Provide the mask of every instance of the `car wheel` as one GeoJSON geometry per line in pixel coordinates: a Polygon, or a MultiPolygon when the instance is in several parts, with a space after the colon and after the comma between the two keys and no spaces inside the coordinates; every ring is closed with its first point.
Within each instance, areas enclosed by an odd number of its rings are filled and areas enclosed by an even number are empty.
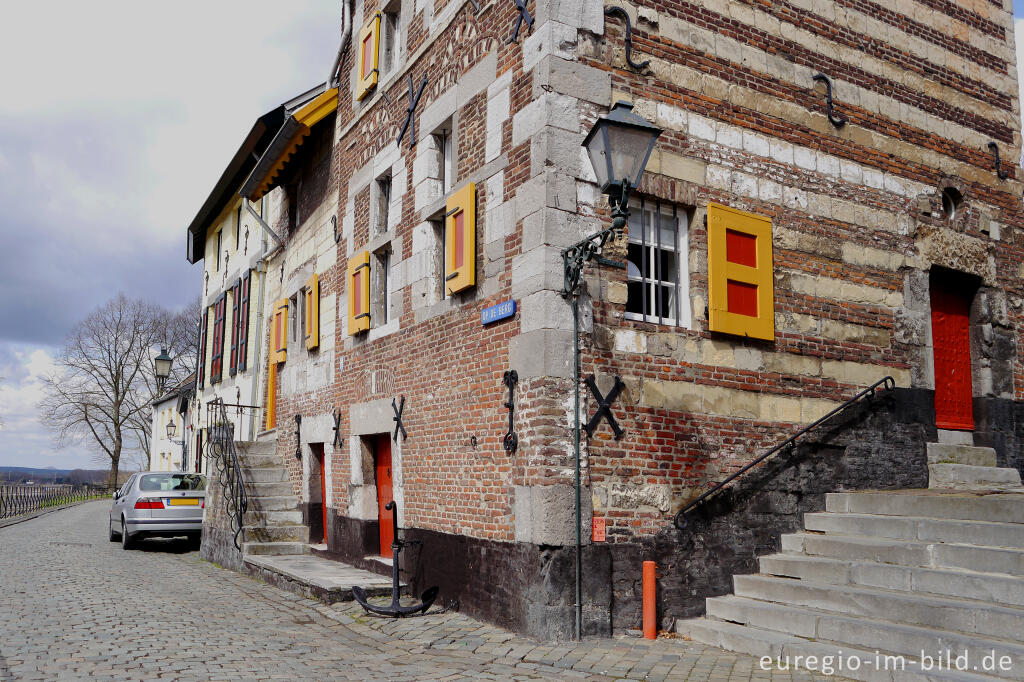
{"type": "Polygon", "coordinates": [[[125,520],[122,517],[121,530],[121,539],[122,549],[127,550],[131,549],[134,543],[127,531],[125,520]]]}
{"type": "Polygon", "coordinates": [[[114,529],[113,524],[108,517],[108,525],[109,541],[114,542],[120,540],[120,535],[114,529]]]}

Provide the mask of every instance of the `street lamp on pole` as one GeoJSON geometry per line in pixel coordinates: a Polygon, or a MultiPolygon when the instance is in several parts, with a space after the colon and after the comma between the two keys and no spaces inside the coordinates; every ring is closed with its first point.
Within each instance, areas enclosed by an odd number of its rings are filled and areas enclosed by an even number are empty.
{"type": "Polygon", "coordinates": [[[167,380],[170,375],[171,367],[173,362],[173,358],[167,354],[167,350],[163,347],[160,354],[154,360],[154,371],[156,379],[158,391],[163,392],[167,380]]]}
{"type": "Polygon", "coordinates": [[[604,245],[610,239],[617,239],[623,235],[629,216],[628,204],[630,188],[639,187],[642,175],[661,130],[642,117],[632,112],[632,104],[620,101],[614,104],[608,116],[599,118],[583,142],[594,169],[600,190],[608,196],[613,218],[611,226],[592,235],[561,251],[564,277],[562,296],[572,300],[574,328],[574,413],[576,570],[575,583],[575,636],[578,641],[582,636],[582,576],[581,483],[579,398],[579,295],[581,278],[585,264],[601,254],[604,245]]]}

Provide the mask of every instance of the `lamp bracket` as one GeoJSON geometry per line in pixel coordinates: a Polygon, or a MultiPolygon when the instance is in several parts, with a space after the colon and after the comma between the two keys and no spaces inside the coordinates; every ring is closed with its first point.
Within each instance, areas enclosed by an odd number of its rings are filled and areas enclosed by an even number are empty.
{"type": "Polygon", "coordinates": [[[562,295],[564,299],[577,295],[584,265],[587,261],[596,260],[600,263],[609,264],[615,263],[615,267],[624,267],[619,263],[605,259],[601,255],[602,248],[610,239],[614,239],[621,235],[629,217],[628,202],[630,186],[628,180],[624,179],[621,184],[621,190],[618,197],[614,197],[614,192],[608,196],[612,208],[613,222],[611,227],[593,234],[562,251],[564,281],[562,295]]]}

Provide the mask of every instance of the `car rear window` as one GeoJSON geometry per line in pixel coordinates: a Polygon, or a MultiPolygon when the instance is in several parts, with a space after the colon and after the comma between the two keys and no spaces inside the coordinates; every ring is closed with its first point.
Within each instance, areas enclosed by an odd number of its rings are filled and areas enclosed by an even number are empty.
{"type": "Polygon", "coordinates": [[[142,491],[201,491],[206,489],[206,477],[199,474],[149,474],[142,476],[139,488],[142,491]]]}

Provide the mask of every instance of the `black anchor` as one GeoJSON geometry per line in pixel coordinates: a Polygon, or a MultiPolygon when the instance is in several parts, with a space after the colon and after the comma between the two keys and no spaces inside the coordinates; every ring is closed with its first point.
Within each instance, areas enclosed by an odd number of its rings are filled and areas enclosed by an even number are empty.
{"type": "Polygon", "coordinates": [[[407,433],[402,421],[405,402],[405,398],[403,394],[400,398],[400,404],[396,405],[394,397],[392,403],[393,410],[395,415],[392,420],[395,422],[395,429],[393,437],[393,441],[397,442],[399,430],[402,432],[403,440],[407,439],[407,433]]]}
{"type": "Polygon", "coordinates": [[[421,594],[420,603],[407,606],[402,606],[400,602],[399,557],[401,550],[406,546],[423,544],[418,540],[406,541],[399,539],[397,515],[397,504],[393,501],[389,501],[385,506],[385,510],[392,511],[393,539],[391,546],[393,552],[392,561],[392,603],[387,606],[376,606],[369,603],[364,589],[359,586],[352,586],[353,597],[367,611],[381,615],[393,617],[402,617],[419,614],[424,614],[434,602],[439,592],[439,586],[430,587],[421,594]]]}
{"type": "Polygon", "coordinates": [[[519,32],[524,21],[525,21],[528,27],[532,28],[534,21],[527,8],[525,0],[514,0],[514,2],[519,11],[513,34],[506,42],[509,43],[517,42],[519,32]]]}
{"type": "Polygon", "coordinates": [[[333,414],[334,418],[334,425],[333,429],[334,433],[333,446],[339,448],[343,447],[341,439],[340,431],[341,413],[340,409],[335,409],[333,414]]]}
{"type": "Polygon", "coordinates": [[[988,143],[988,147],[994,156],[994,163],[997,176],[1000,180],[1006,180],[1009,176],[1009,171],[1002,170],[999,149],[997,143],[993,141],[988,143]]]}
{"type": "Polygon", "coordinates": [[[598,404],[598,410],[585,426],[588,436],[592,437],[602,418],[606,418],[615,435],[616,440],[620,439],[625,432],[618,425],[610,408],[625,384],[621,382],[621,378],[616,375],[614,385],[606,396],[602,396],[594,380],[594,376],[592,375],[585,380],[598,404]]]}
{"type": "Polygon", "coordinates": [[[413,81],[410,73],[408,79],[409,93],[408,91],[409,103],[406,109],[407,115],[402,127],[398,135],[397,140],[399,146],[407,130],[410,132],[410,148],[416,145],[414,114],[424,88],[427,83],[427,77],[424,75],[418,89],[414,94],[413,81]]]}
{"type": "Polygon", "coordinates": [[[834,127],[839,128],[843,127],[847,122],[847,118],[837,115],[834,110],[834,107],[831,82],[829,78],[820,73],[813,76],[813,81],[821,81],[825,83],[826,89],[826,110],[827,116],[830,122],[834,127]]]}
{"type": "Polygon", "coordinates": [[[637,63],[633,57],[632,52],[632,29],[630,19],[628,14],[621,6],[610,6],[605,9],[605,16],[611,16],[616,15],[621,16],[625,23],[625,57],[628,65],[639,73],[650,64],[650,59],[637,63]]]}
{"type": "Polygon", "coordinates": [[[509,399],[503,404],[509,411],[509,424],[508,431],[505,435],[503,441],[504,447],[507,452],[512,453],[516,451],[518,446],[518,437],[514,430],[514,390],[518,380],[518,374],[516,370],[504,371],[503,382],[508,388],[509,392],[509,399]]]}

